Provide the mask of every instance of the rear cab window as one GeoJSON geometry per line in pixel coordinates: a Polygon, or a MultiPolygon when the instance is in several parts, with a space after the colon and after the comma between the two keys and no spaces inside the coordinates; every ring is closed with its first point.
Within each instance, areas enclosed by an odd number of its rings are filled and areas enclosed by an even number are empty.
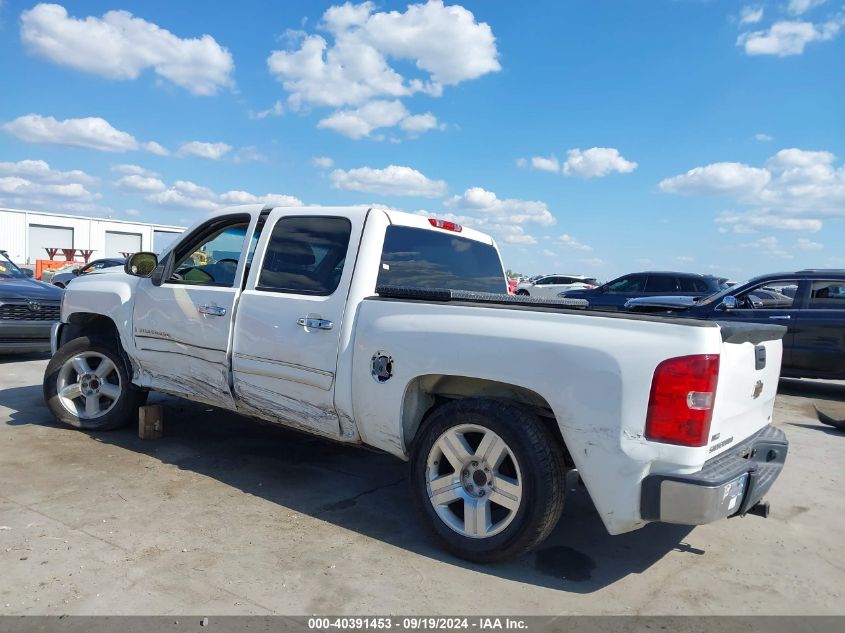
{"type": "Polygon", "coordinates": [[[387,227],[377,285],[419,289],[446,289],[479,292],[506,293],[507,289],[503,267],[497,251],[493,246],[454,234],[410,227],[392,225],[387,227]]]}

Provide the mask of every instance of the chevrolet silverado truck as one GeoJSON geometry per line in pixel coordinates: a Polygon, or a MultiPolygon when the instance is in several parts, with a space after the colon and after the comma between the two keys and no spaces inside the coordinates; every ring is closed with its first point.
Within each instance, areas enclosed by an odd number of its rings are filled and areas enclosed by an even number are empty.
{"type": "Polygon", "coordinates": [[[409,461],[410,494],[422,518],[445,548],[463,558],[484,562],[519,556],[548,537],[561,516],[568,474],[577,472],[610,534],[626,533],[653,521],[695,525],[731,516],[766,513],[768,505],[761,501],[782,469],[788,447],[784,434],[771,424],[785,329],[776,325],[756,325],[585,310],[581,301],[508,296],[498,248],[489,236],[448,221],[376,208],[342,207],[263,208],[253,204],[219,211],[196,224],[164,254],[136,253],[127,260],[125,272],[82,276],[66,289],[43,387],[48,407],[60,422],[95,432],[133,422],[148,390],[156,390],[344,442],[367,445],[409,461]]]}

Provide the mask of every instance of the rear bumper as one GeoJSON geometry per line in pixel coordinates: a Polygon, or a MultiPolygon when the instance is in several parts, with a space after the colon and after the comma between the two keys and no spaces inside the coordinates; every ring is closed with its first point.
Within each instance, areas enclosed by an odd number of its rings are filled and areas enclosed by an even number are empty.
{"type": "Polygon", "coordinates": [[[14,353],[50,352],[50,336],[53,323],[49,321],[1,321],[0,326],[0,354],[14,353]]]}
{"type": "Polygon", "coordinates": [[[697,525],[736,515],[743,515],[760,502],[782,471],[789,443],[781,430],[769,425],[728,451],[706,462],[701,471],[687,475],[650,475],[642,481],[641,515],[644,520],[689,525],[697,525]]]}

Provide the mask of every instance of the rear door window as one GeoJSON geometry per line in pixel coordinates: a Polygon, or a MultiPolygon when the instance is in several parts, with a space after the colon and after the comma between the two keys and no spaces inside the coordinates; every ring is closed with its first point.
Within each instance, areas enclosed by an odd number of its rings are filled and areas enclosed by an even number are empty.
{"type": "Polygon", "coordinates": [[[257,286],[259,290],[323,296],[331,295],[338,286],[344,265],[351,232],[351,223],[347,218],[315,216],[282,217],[273,228],[264,258],[257,286]]]}
{"type": "Polygon", "coordinates": [[[808,309],[841,309],[845,310],[845,281],[813,281],[810,296],[807,306],[808,309]]]}
{"type": "Polygon", "coordinates": [[[649,275],[645,288],[645,292],[654,293],[667,293],[676,292],[679,290],[677,277],[669,275],[649,275]]]}
{"type": "Polygon", "coordinates": [[[504,272],[498,253],[493,246],[451,234],[395,225],[387,228],[377,284],[381,286],[389,286],[422,289],[448,289],[481,292],[502,293],[507,292],[504,272]]]}

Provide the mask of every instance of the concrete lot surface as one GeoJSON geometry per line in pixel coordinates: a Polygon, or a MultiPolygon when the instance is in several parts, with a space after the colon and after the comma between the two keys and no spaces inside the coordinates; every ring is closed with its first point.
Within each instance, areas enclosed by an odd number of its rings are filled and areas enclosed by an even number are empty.
{"type": "Polygon", "coordinates": [[[775,420],[792,442],[785,472],[770,495],[772,517],[735,519],[696,528],[656,525],[617,538],[608,536],[582,488],[570,493],[561,524],[540,551],[515,562],[488,566],[472,565],[446,555],[433,545],[413,514],[405,482],[406,465],[388,456],[300,435],[171,398],[154,397],[165,405],[166,435],[159,441],[141,441],[135,428],[87,435],[56,424],[42,403],[41,378],[47,360],[29,357],[0,360],[0,614],[518,614],[844,614],[845,556],[844,433],[823,426],[814,418],[814,401],[836,408],[845,400],[845,384],[782,381],[775,420]]]}

